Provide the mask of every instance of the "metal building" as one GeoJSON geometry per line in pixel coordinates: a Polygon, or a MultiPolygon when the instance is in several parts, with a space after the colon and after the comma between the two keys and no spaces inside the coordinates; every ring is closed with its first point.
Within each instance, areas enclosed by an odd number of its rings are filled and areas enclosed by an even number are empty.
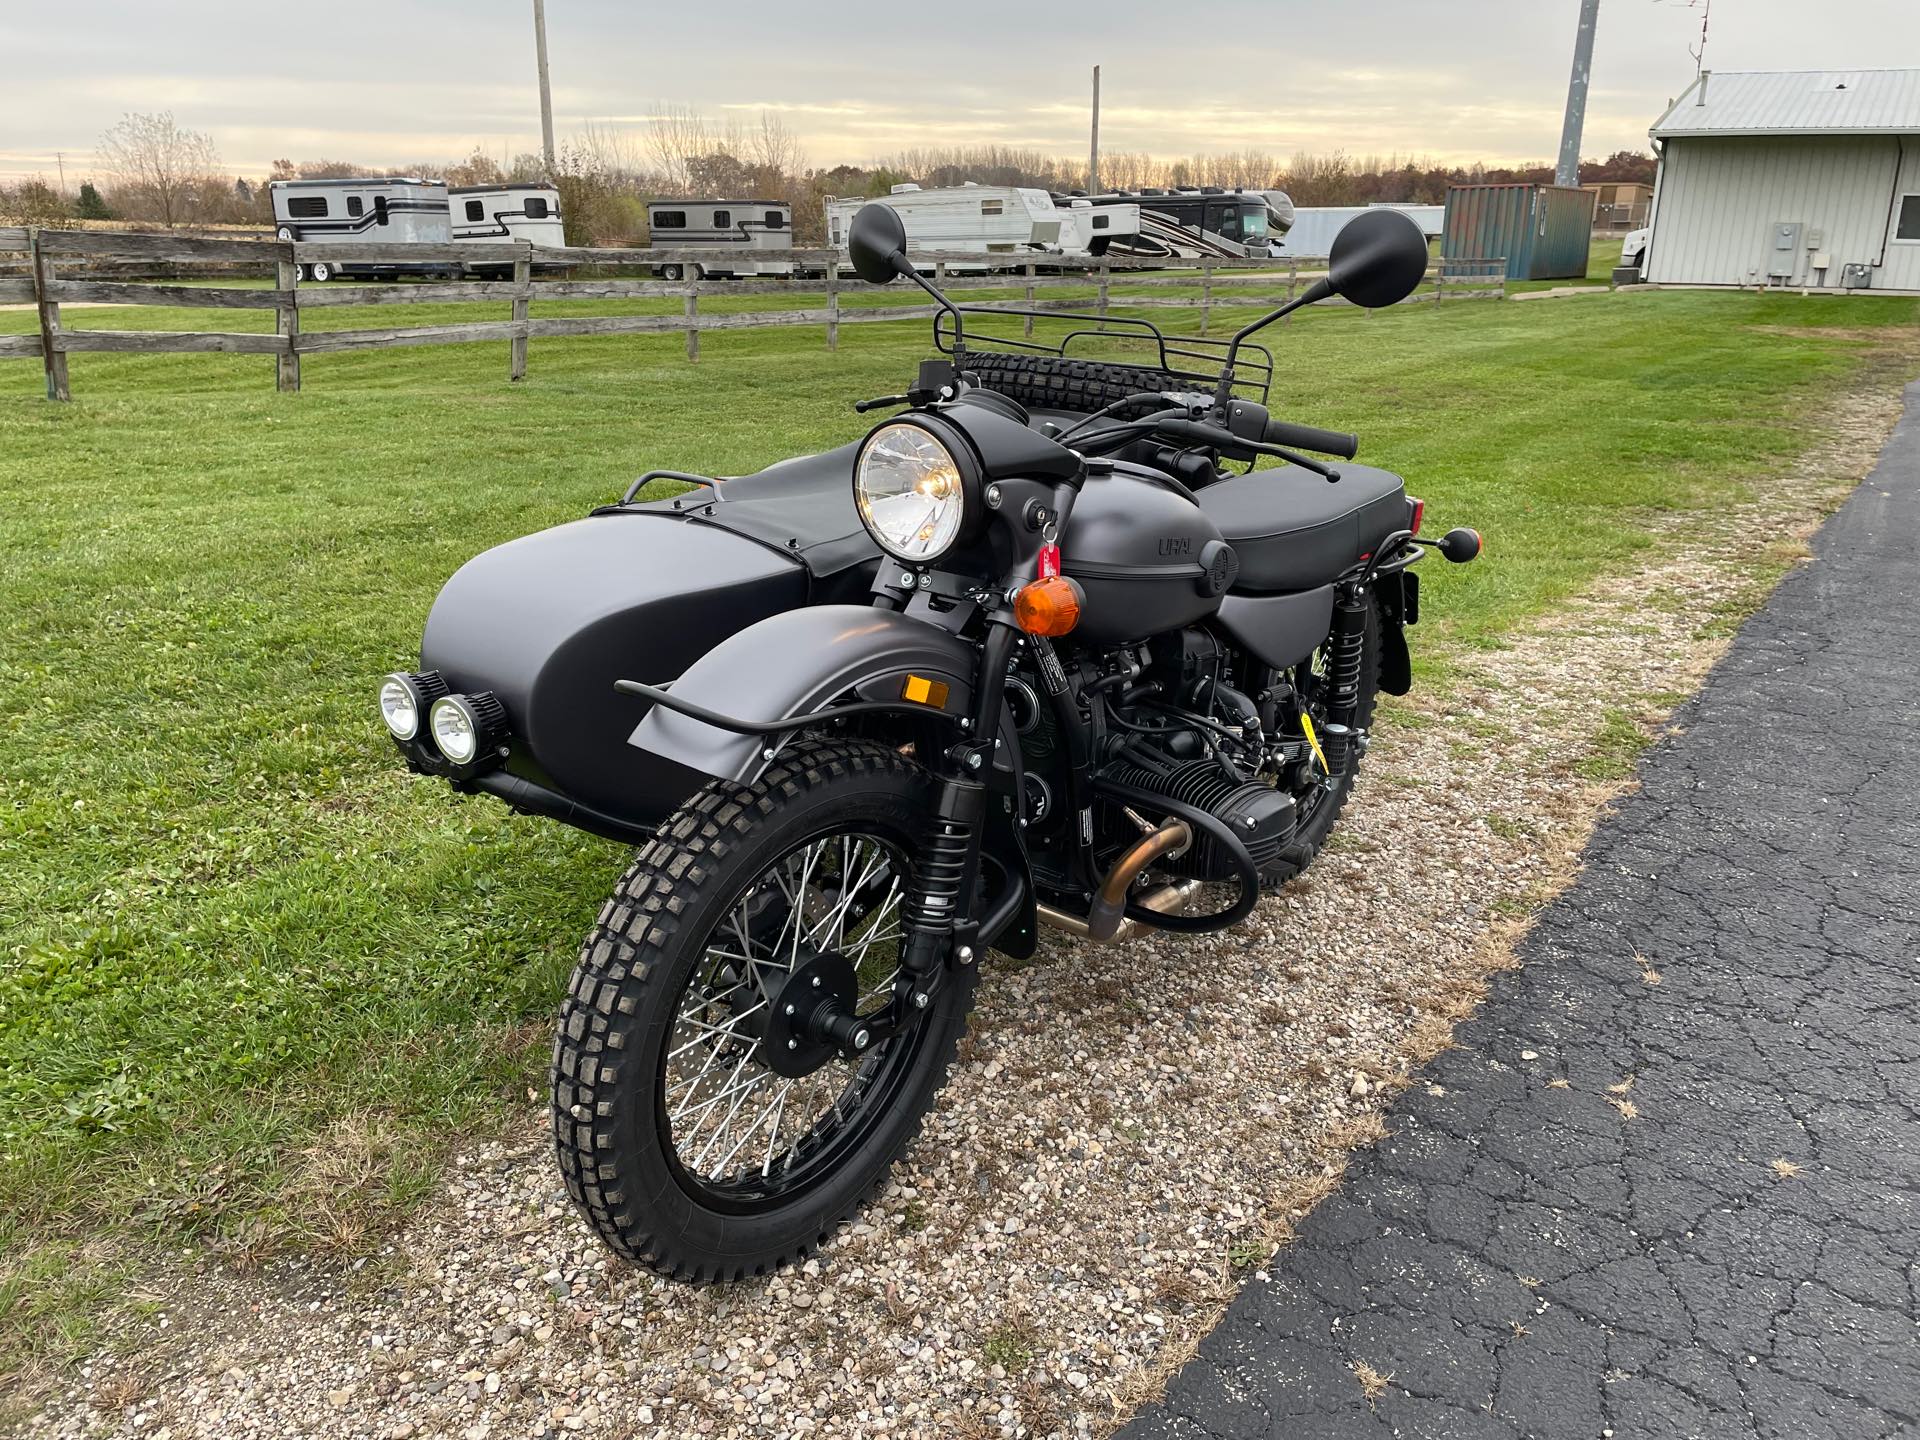
{"type": "Polygon", "coordinates": [[[1704,72],[1649,130],[1660,158],[1645,279],[1666,283],[1920,292],[1920,69],[1799,72],[1704,72]]]}
{"type": "Polygon", "coordinates": [[[1584,277],[1590,264],[1592,197],[1580,188],[1522,183],[1452,185],[1447,192],[1441,256],[1447,262],[1482,262],[1504,259],[1507,279],[1523,280],[1584,277]]]}

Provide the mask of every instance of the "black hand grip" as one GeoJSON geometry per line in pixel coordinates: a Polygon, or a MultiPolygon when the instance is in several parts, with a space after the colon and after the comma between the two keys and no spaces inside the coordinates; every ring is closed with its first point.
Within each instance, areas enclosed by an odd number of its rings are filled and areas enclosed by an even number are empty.
{"type": "Polygon", "coordinates": [[[1264,437],[1267,443],[1335,455],[1345,459],[1353,459],[1358,449],[1358,437],[1352,433],[1331,431],[1270,418],[1266,425],[1264,437]]]}

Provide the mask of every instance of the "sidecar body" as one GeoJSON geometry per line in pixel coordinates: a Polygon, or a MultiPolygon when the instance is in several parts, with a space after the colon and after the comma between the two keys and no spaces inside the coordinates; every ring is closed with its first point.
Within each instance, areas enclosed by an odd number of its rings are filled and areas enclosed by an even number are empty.
{"type": "Polygon", "coordinates": [[[468,561],[443,587],[430,612],[422,641],[420,677],[437,693],[494,697],[486,712],[495,729],[475,766],[452,771],[424,733],[402,746],[416,769],[446,774],[459,786],[488,792],[525,812],[550,816],[624,842],[640,839],[708,777],[631,747],[627,740],[648,708],[644,700],[614,691],[616,679],[669,683],[715,644],[761,620],[799,607],[865,599],[881,556],[862,526],[852,501],[851,470],[856,446],[846,446],[663,500],[606,507],[590,516],[499,545],[468,561]]]}

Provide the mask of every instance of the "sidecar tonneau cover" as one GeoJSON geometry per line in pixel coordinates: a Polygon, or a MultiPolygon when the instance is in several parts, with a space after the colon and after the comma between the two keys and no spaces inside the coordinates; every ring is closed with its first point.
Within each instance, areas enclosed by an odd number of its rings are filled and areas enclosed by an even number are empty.
{"type": "Polygon", "coordinates": [[[829,579],[881,556],[859,519],[852,496],[852,470],[858,442],[825,452],[786,460],[754,474],[721,480],[718,499],[710,490],[695,490],[678,497],[622,507],[625,513],[663,514],[686,521],[716,526],[798,558],[815,581],[829,579]]]}

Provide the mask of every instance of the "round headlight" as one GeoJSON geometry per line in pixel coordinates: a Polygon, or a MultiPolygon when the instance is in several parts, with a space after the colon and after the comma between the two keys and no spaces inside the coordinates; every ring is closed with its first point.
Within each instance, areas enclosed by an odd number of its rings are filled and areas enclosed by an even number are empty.
{"type": "Polygon", "coordinates": [[[383,720],[394,737],[402,741],[412,740],[419,732],[421,700],[409,678],[398,673],[385,677],[379,692],[379,705],[383,720]]]}
{"type": "Polygon", "coordinates": [[[877,428],[868,438],[857,462],[854,479],[857,508],[868,531],[883,549],[901,561],[920,562],[935,560],[951,548],[961,531],[966,511],[966,488],[958,459],[933,433],[919,425],[895,421],[877,428]]]}
{"type": "Polygon", "coordinates": [[[430,713],[431,732],[436,746],[447,759],[457,765],[470,765],[479,750],[479,727],[471,710],[460,697],[449,697],[435,701],[430,713]]]}

